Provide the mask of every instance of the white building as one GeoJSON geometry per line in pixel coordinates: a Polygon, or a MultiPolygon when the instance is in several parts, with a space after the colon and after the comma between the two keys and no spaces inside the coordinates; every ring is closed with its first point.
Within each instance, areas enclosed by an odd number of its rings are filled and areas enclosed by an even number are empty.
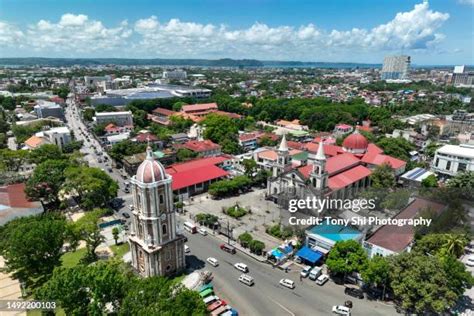
{"type": "Polygon", "coordinates": [[[455,176],[458,172],[469,171],[474,171],[474,145],[462,144],[460,145],[446,145],[440,148],[436,151],[432,166],[432,170],[439,174],[450,176],[455,176]]]}
{"type": "Polygon", "coordinates": [[[460,66],[455,66],[452,76],[452,80],[451,81],[454,86],[461,87],[474,87],[474,72],[470,72],[466,71],[466,67],[464,65],[460,66]]]}
{"type": "Polygon", "coordinates": [[[404,80],[408,79],[408,75],[410,67],[410,56],[403,55],[399,56],[385,56],[381,76],[381,80],[404,80]]]}
{"type": "Polygon", "coordinates": [[[183,70],[174,70],[172,71],[163,71],[162,76],[163,79],[174,80],[185,80],[187,77],[187,72],[183,70]]]}
{"type": "Polygon", "coordinates": [[[131,111],[124,111],[120,112],[100,112],[95,114],[97,115],[93,118],[96,123],[96,124],[109,123],[113,123],[118,126],[132,126],[133,124],[133,116],[131,111]]]}
{"type": "Polygon", "coordinates": [[[34,134],[38,137],[46,138],[49,142],[49,143],[54,144],[56,145],[62,149],[64,146],[72,141],[70,130],[66,127],[55,127],[57,128],[52,128],[48,130],[34,134]]]}

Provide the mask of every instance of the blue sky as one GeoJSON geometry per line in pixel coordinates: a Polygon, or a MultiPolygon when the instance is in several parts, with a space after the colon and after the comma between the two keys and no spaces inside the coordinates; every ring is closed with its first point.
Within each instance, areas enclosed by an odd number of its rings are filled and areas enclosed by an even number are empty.
{"type": "Polygon", "coordinates": [[[141,58],[252,58],[272,60],[335,61],[380,63],[385,55],[405,53],[412,56],[413,64],[474,64],[474,0],[433,0],[429,2],[405,0],[333,0],[329,1],[301,0],[145,0],[124,1],[115,0],[0,0],[0,57],[40,56],[45,57],[118,57],[141,58]]]}

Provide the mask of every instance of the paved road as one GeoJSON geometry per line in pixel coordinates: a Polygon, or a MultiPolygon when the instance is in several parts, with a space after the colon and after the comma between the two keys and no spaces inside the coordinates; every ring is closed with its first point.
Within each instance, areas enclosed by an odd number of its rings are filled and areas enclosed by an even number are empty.
{"type": "Polygon", "coordinates": [[[299,271],[292,271],[286,273],[278,269],[273,269],[267,264],[259,262],[240,252],[234,255],[229,254],[219,249],[220,241],[212,236],[204,236],[197,234],[191,235],[187,233],[188,245],[192,251],[187,255],[187,262],[191,270],[207,269],[213,272],[215,276],[213,282],[216,293],[239,311],[240,315],[330,315],[332,306],[342,304],[346,300],[351,299],[354,304],[352,315],[398,315],[393,307],[372,301],[355,299],[344,294],[343,287],[330,282],[321,287],[308,279],[304,279],[303,283],[299,281],[299,271]],[[249,273],[255,280],[255,284],[252,288],[238,282],[238,277],[241,273],[232,266],[237,262],[244,262],[249,268],[249,273]],[[296,288],[292,290],[282,287],[278,283],[281,278],[289,278],[296,282],[296,288]],[[216,257],[220,264],[217,268],[206,263],[207,257],[216,257]]]}
{"type": "Polygon", "coordinates": [[[89,164],[89,166],[104,169],[119,185],[118,197],[124,200],[123,206],[119,210],[117,218],[124,218],[120,215],[124,212],[130,213],[128,206],[132,203],[132,195],[124,192],[125,184],[130,179],[124,179],[120,171],[112,167],[110,157],[108,157],[108,162],[104,162],[103,157],[108,155],[91,133],[87,129],[84,123],[82,122],[80,110],[73,98],[68,98],[66,102],[67,106],[65,112],[67,120],[67,124],[70,129],[74,131],[75,136],[77,140],[81,140],[84,142],[80,152],[85,155],[85,159],[89,164]],[[95,153],[95,149],[103,153],[101,157],[95,153]],[[99,163],[99,157],[103,161],[99,163]],[[111,172],[107,169],[112,168],[111,172]]]}

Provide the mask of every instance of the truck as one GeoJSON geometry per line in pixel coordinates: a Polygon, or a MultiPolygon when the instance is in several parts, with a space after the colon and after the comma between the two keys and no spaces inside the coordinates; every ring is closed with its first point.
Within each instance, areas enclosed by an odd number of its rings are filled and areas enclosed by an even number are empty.
{"type": "Polygon", "coordinates": [[[315,280],[320,276],[322,272],[322,268],[320,267],[315,267],[310,271],[309,275],[309,279],[314,280],[315,280]]]}

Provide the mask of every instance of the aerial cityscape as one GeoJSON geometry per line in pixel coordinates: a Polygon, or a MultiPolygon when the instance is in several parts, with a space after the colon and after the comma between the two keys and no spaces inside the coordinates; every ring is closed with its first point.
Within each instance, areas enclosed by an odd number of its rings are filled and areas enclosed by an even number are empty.
{"type": "Polygon", "coordinates": [[[168,315],[255,316],[278,315],[474,315],[474,23],[473,0],[404,1],[206,0],[152,1],[0,0],[0,315],[168,315]]]}

